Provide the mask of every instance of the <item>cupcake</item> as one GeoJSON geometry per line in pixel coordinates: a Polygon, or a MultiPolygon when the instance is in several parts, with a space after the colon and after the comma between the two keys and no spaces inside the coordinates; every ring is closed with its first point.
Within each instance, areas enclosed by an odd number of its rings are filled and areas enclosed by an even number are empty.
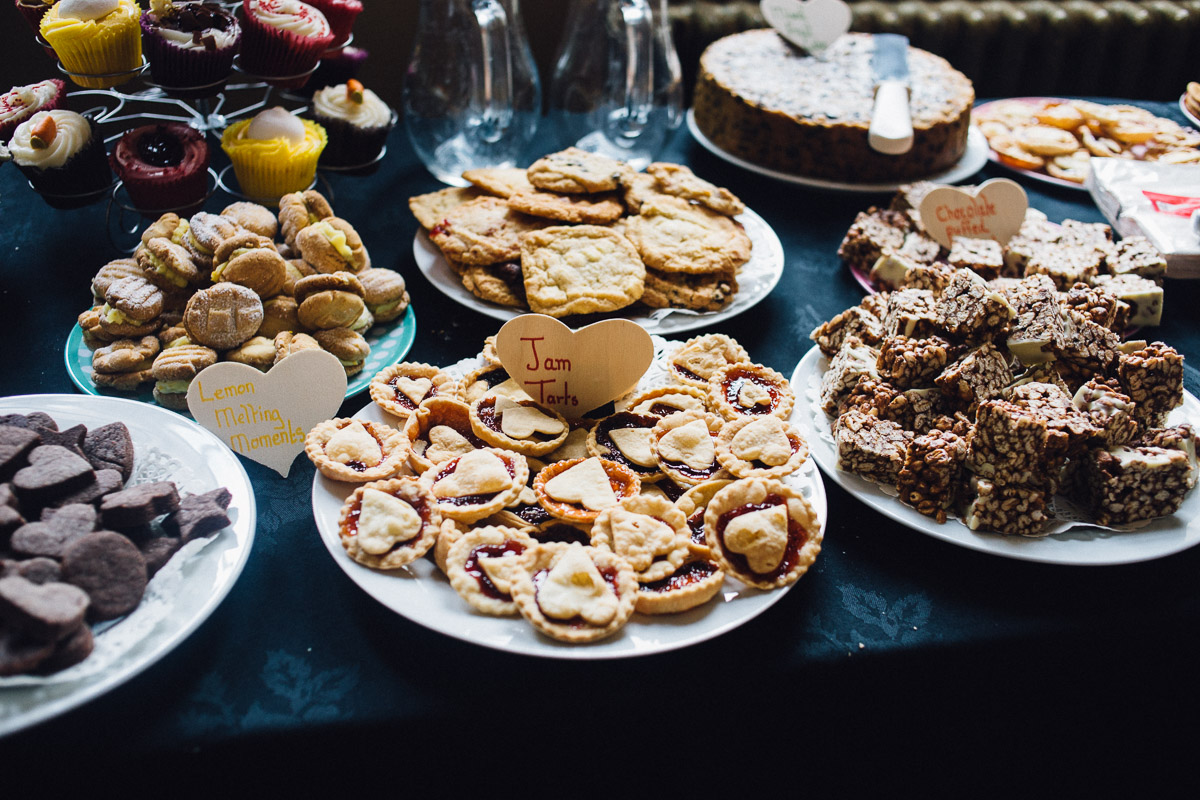
{"type": "Polygon", "coordinates": [[[40,26],[41,35],[53,49],[73,81],[86,88],[108,88],[131,80],[142,64],[141,39],[139,24],[140,8],[133,0],[61,0],[43,16],[40,26]]]}
{"type": "Polygon", "coordinates": [[[321,56],[333,41],[332,31],[324,15],[310,5],[296,0],[243,0],[242,22],[244,43],[241,49],[240,67],[250,74],[265,77],[303,76],[315,68],[321,56]]]}
{"type": "Polygon", "coordinates": [[[274,204],[282,195],[307,189],[314,180],[317,162],[327,143],[326,131],[312,120],[302,120],[278,106],[263,111],[251,119],[239,121],[223,130],[221,147],[231,160],[242,194],[257,201],[274,204]]]}
{"type": "Polygon", "coordinates": [[[362,3],[358,0],[309,0],[309,4],[316,8],[326,17],[334,36],[331,47],[336,47],[345,43],[350,37],[352,27],[356,19],[363,9],[362,3]]]}
{"type": "Polygon", "coordinates": [[[61,109],[40,111],[18,126],[9,145],[13,161],[50,205],[59,208],[74,208],[91,201],[111,184],[111,174],[102,138],[91,121],[77,113],[61,109]]]}
{"type": "Polygon", "coordinates": [[[345,167],[370,163],[379,155],[395,122],[395,117],[391,109],[372,91],[364,88],[360,82],[352,79],[349,83],[324,88],[314,94],[310,113],[313,119],[327,129],[328,146],[320,159],[323,165],[345,167]]]}
{"type": "Polygon", "coordinates": [[[112,169],[122,181],[137,209],[157,214],[167,210],[190,214],[199,210],[207,196],[207,171],[209,163],[209,150],[203,135],[194,129],[181,123],[170,122],[143,126],[125,133],[115,146],[111,161],[112,169]]]}
{"type": "Polygon", "coordinates": [[[328,51],[322,56],[317,68],[303,88],[293,93],[309,98],[320,88],[347,82],[351,79],[357,78],[368,55],[368,51],[362,48],[348,46],[328,51]]]}
{"type": "Polygon", "coordinates": [[[13,88],[0,96],[0,143],[8,142],[18,125],[38,111],[48,111],[57,108],[59,100],[64,94],[64,82],[57,79],[49,79],[37,83],[13,88]]]}
{"type": "Polygon", "coordinates": [[[163,86],[173,88],[211,87],[217,92],[231,71],[241,38],[241,28],[235,17],[216,3],[202,2],[172,2],[168,0],[151,0],[151,9],[142,14],[140,22],[144,49],[154,82],[163,86]]]}
{"type": "Polygon", "coordinates": [[[15,0],[15,6],[35,32],[39,32],[40,23],[45,14],[54,4],[56,0],[15,0]]]}

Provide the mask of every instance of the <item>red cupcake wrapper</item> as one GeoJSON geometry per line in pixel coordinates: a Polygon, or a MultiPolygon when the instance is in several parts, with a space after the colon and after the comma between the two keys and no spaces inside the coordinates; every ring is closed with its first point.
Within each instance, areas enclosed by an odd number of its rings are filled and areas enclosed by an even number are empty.
{"type": "Polygon", "coordinates": [[[40,31],[40,23],[42,18],[50,7],[46,5],[26,5],[20,0],[14,0],[15,5],[36,34],[40,31]]]}
{"type": "Polygon", "coordinates": [[[141,127],[127,133],[118,141],[111,158],[112,169],[122,181],[135,207],[141,210],[190,210],[203,204],[208,191],[208,168],[210,161],[210,151],[202,135],[185,125],[178,123],[163,123],[141,127]],[[159,127],[164,127],[181,138],[185,153],[183,161],[175,167],[154,167],[144,168],[136,153],[136,145],[140,136],[153,131],[159,127]]]}
{"type": "Polygon", "coordinates": [[[315,68],[324,52],[328,49],[333,40],[332,34],[320,37],[302,37],[265,24],[258,20],[249,9],[249,0],[243,0],[242,28],[243,34],[240,57],[240,66],[243,71],[255,76],[266,77],[285,77],[301,75],[315,68]]]}
{"type": "Polygon", "coordinates": [[[363,4],[357,0],[306,0],[309,4],[321,11],[331,26],[334,36],[331,47],[342,44],[348,40],[354,23],[357,17],[363,11],[363,4]]]}
{"type": "Polygon", "coordinates": [[[52,83],[56,85],[57,91],[53,97],[46,103],[16,118],[0,123],[0,143],[7,143],[15,132],[16,128],[33,114],[39,111],[50,111],[59,107],[59,102],[65,95],[65,82],[59,79],[49,79],[52,83]]]}
{"type": "Polygon", "coordinates": [[[143,53],[150,65],[151,78],[155,84],[170,88],[188,88],[213,86],[214,91],[219,90],[223,82],[231,72],[241,38],[240,31],[234,44],[226,48],[211,51],[190,49],[179,47],[162,36],[143,14],[141,20],[143,53]]]}

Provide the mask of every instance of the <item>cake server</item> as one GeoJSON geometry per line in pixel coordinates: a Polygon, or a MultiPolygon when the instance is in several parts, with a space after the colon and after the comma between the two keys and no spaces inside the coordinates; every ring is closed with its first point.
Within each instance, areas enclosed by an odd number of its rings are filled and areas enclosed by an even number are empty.
{"type": "Polygon", "coordinates": [[[873,34],[874,50],[871,63],[876,88],[868,135],[869,146],[876,151],[890,155],[899,155],[909,151],[913,143],[913,133],[909,103],[908,39],[901,34],[873,34]]]}

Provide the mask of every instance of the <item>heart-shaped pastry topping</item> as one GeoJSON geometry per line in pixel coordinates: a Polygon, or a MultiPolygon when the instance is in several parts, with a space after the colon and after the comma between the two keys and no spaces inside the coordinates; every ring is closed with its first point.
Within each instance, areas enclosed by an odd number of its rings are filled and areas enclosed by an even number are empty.
{"type": "Polygon", "coordinates": [[[770,466],[776,466],[786,463],[792,452],[791,442],[788,437],[782,421],[775,417],[763,417],[747,424],[734,435],[730,444],[730,448],[734,455],[745,461],[758,461],[770,466]]]}
{"type": "Polygon", "coordinates": [[[652,430],[648,428],[615,428],[609,431],[610,438],[625,457],[637,465],[645,467],[655,467],[657,462],[651,447],[652,430]]]}
{"type": "Polygon", "coordinates": [[[564,431],[565,426],[562,421],[546,414],[532,406],[515,405],[503,411],[501,418],[501,430],[507,436],[514,439],[527,439],[539,433],[551,436],[556,436],[564,431]]]}
{"type": "Polygon", "coordinates": [[[333,460],[343,464],[354,462],[370,467],[378,464],[382,459],[382,446],[362,423],[356,420],[342,428],[332,435],[325,445],[325,453],[333,460]]]}
{"type": "Polygon", "coordinates": [[[486,450],[473,450],[460,457],[452,473],[436,481],[433,485],[433,492],[438,498],[465,497],[474,495],[491,494],[511,488],[512,478],[503,460],[493,453],[486,450]]]}
{"type": "Polygon", "coordinates": [[[618,500],[599,458],[591,457],[580,463],[566,469],[548,480],[544,488],[547,495],[556,501],[581,505],[588,510],[597,511],[616,504],[618,500]]]}
{"type": "Polygon", "coordinates": [[[345,398],[347,373],[336,357],[322,350],[313,349],[296,353],[275,364],[267,374],[239,362],[221,362],[206,368],[191,382],[187,397],[189,410],[197,422],[216,435],[236,452],[287,476],[296,455],[304,450],[306,432],[319,423],[334,417],[345,398]]]}
{"type": "Polygon", "coordinates": [[[729,521],[724,532],[724,543],[729,549],[746,557],[749,568],[755,573],[764,574],[771,572],[780,564],[786,551],[788,536],[788,517],[786,505],[776,504],[768,508],[742,514],[729,521]]]}
{"type": "Polygon", "coordinates": [[[579,616],[592,625],[603,626],[613,619],[618,609],[618,599],[606,582],[582,545],[573,542],[561,555],[538,588],[537,604],[545,615],[554,619],[567,620],[579,616]]]}
{"type": "Polygon", "coordinates": [[[621,509],[616,509],[611,512],[610,521],[614,550],[626,558],[637,572],[644,572],[651,566],[655,557],[669,553],[674,548],[675,530],[662,521],[650,516],[621,509]]]}
{"type": "Polygon", "coordinates": [[[762,0],[760,6],[764,18],[783,37],[808,53],[818,57],[841,36],[850,30],[852,14],[850,6],[842,0],[762,0]]]}
{"type": "Polygon", "coordinates": [[[578,417],[631,390],[652,363],[654,348],[649,334],[634,322],[622,319],[605,320],[574,331],[553,317],[536,314],[526,314],[510,320],[499,331],[496,338],[496,351],[505,369],[516,383],[534,400],[555,410],[567,417],[578,417]]]}
{"type": "Polygon", "coordinates": [[[662,436],[658,443],[658,450],[660,458],[673,462],[682,463],[696,470],[703,470],[712,466],[716,453],[708,425],[703,419],[697,419],[670,430],[662,436]]]}
{"type": "Polygon", "coordinates": [[[404,376],[400,376],[395,382],[395,388],[415,404],[419,405],[422,400],[428,395],[433,386],[433,382],[427,378],[420,378],[414,379],[404,376]]]}
{"type": "Polygon", "coordinates": [[[443,425],[435,425],[430,429],[428,434],[429,444],[423,455],[430,461],[434,463],[442,463],[460,455],[463,455],[475,449],[474,445],[464,436],[460,432],[449,426],[443,425]]]}
{"type": "Polygon", "coordinates": [[[408,541],[419,535],[422,525],[421,517],[410,504],[388,493],[367,487],[363,492],[358,523],[358,545],[365,552],[376,555],[387,553],[396,543],[408,541]]]}
{"type": "Polygon", "coordinates": [[[973,190],[948,186],[940,186],[930,191],[921,201],[919,212],[922,223],[931,237],[947,248],[951,247],[954,238],[993,239],[1003,246],[1018,232],[1024,220],[1028,206],[1028,198],[1023,188],[1011,179],[997,178],[985,182],[973,190]]]}

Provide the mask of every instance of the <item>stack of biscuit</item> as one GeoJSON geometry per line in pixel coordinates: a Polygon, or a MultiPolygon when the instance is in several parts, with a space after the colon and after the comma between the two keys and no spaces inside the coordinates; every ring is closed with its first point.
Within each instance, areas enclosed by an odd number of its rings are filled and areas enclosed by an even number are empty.
{"type": "Polygon", "coordinates": [[[403,277],[395,271],[372,267],[368,251],[351,223],[336,216],[325,196],[312,190],[282,196],[277,214],[264,206],[246,202],[233,203],[218,214],[200,212],[186,219],[170,212],[157,219],[143,234],[134,255],[104,264],[92,280],[93,306],[78,317],[84,340],[93,351],[93,383],[107,389],[135,391],[152,382],[155,399],[164,406],[183,410],[190,381],[203,369],[219,360],[237,361],[265,371],[288,355],[307,348],[322,348],[337,356],[350,376],[360,371],[371,350],[363,334],[374,325],[391,322],[404,314],[410,302],[403,277]]]}
{"type": "Polygon", "coordinates": [[[409,208],[470,293],[486,301],[558,317],[614,311],[639,303],[647,307],[718,311],[731,303],[738,289],[738,271],[751,257],[751,241],[736,218],[746,206],[729,191],[704,180],[682,165],[655,162],[639,173],[623,162],[573,147],[539,159],[528,168],[492,168],[469,170],[462,174],[471,186],[450,188],[409,198],[409,208]]]}

